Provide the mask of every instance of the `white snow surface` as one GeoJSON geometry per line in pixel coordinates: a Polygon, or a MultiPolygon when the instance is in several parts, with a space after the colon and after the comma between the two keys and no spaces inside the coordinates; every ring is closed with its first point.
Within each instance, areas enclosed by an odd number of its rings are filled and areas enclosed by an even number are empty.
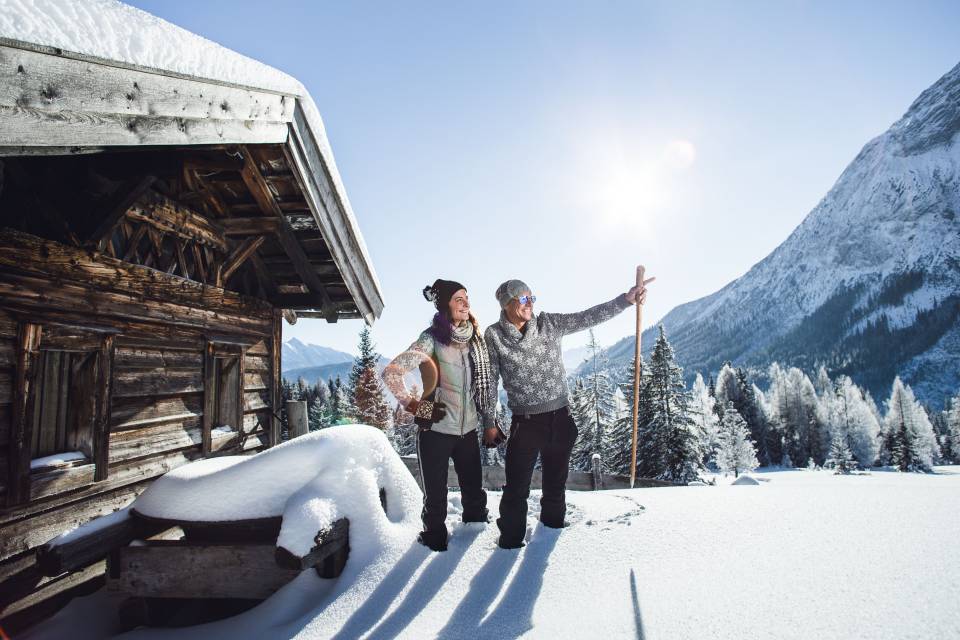
{"type": "MultiPolygon", "coordinates": [[[[359,557],[353,548],[344,574],[337,580],[322,580],[309,570],[258,607],[232,619],[176,631],[177,638],[295,637],[302,638],[686,638],[960,638],[956,604],[960,599],[960,545],[948,543],[960,526],[960,467],[939,467],[936,474],[905,474],[881,471],[844,477],[827,471],[760,471],[753,474],[765,486],[749,492],[734,486],[660,488],[568,493],[568,527],[558,532],[536,524],[538,492],[532,492],[527,547],[517,551],[498,550],[495,525],[459,524],[460,494],[451,493],[449,526],[453,532],[447,553],[433,553],[412,541],[416,526],[381,540],[378,553],[359,557]]],[[[90,599],[83,599],[26,638],[53,638],[71,619],[71,608],[90,616],[90,599]]],[[[129,638],[167,638],[172,630],[137,630],[129,638]]],[[[490,508],[496,514],[500,493],[490,492],[490,508]]],[[[69,637],[79,638],[75,622],[69,637]]]]}
{"type": "Polygon", "coordinates": [[[38,458],[32,459],[30,466],[31,470],[40,469],[46,467],[59,465],[69,462],[88,459],[84,452],[76,451],[69,451],[38,458]]]}
{"type": "Polygon", "coordinates": [[[379,429],[364,425],[341,425],[306,434],[253,456],[229,456],[204,459],[176,468],[157,480],[133,502],[133,510],[146,516],[185,521],[227,521],[282,516],[283,520],[277,544],[296,554],[305,554],[313,547],[315,535],[341,517],[348,517],[351,523],[350,544],[352,550],[375,552],[382,540],[394,536],[409,537],[418,527],[422,495],[416,482],[379,429]],[[387,514],[380,507],[379,488],[384,488],[387,495],[387,514]]]}
{"type": "Polygon", "coordinates": [[[114,512],[94,519],[84,524],[62,534],[48,543],[52,546],[56,546],[71,542],[79,538],[94,534],[112,525],[123,521],[130,517],[130,507],[129,505],[114,512]]]}
{"type": "Polygon", "coordinates": [[[729,484],[736,486],[755,486],[760,484],[758,480],[748,475],[741,475],[734,480],[729,484]]]}

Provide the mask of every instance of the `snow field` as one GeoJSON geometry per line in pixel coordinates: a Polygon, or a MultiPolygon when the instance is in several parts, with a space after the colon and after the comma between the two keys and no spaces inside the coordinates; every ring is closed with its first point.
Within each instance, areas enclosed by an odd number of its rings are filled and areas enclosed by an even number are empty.
{"type": "MultiPolygon", "coordinates": [[[[936,474],[882,472],[837,477],[828,471],[789,470],[754,473],[758,486],[734,486],[730,476],[717,478],[719,485],[592,492],[568,492],[568,528],[558,532],[536,524],[538,492],[531,494],[528,546],[507,552],[496,547],[496,526],[459,523],[459,494],[451,492],[448,525],[453,533],[446,553],[433,553],[413,541],[417,523],[397,525],[372,556],[353,553],[341,578],[329,582],[308,571],[260,606],[232,619],[183,630],[137,630],[129,638],[233,638],[237,637],[304,638],[671,638],[960,638],[956,602],[960,601],[960,546],[950,542],[960,526],[960,467],[939,467],[936,474]]],[[[491,513],[497,514],[500,493],[489,492],[491,513]]],[[[75,610],[89,605],[79,600],[75,610]]]]}

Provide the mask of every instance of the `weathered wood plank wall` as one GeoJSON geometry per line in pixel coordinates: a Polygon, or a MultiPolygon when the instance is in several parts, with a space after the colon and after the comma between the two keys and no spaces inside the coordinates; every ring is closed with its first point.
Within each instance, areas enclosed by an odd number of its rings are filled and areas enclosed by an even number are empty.
{"type": "Polygon", "coordinates": [[[241,344],[243,419],[235,432],[213,432],[211,439],[212,454],[253,453],[271,444],[274,371],[280,315],[265,303],[110,258],[104,254],[76,249],[8,230],[0,232],[0,498],[7,493],[18,332],[25,319],[50,328],[41,333],[40,348],[90,348],[103,340],[88,343],[91,329],[108,335],[112,354],[110,384],[99,401],[110,403],[102,437],[103,461],[30,473],[29,502],[0,509],[0,619],[103,574],[102,562],[78,573],[52,578],[40,576],[33,559],[36,549],[57,535],[129,503],[151,480],[173,468],[202,457],[204,389],[204,351],[210,340],[241,344]]]}

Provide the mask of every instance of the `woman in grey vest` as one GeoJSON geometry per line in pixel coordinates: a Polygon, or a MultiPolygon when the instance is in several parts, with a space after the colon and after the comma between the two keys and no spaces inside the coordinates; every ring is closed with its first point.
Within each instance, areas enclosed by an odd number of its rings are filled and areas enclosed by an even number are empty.
{"type": "Polygon", "coordinates": [[[458,282],[439,279],[423,289],[424,298],[434,303],[437,310],[432,323],[407,350],[392,361],[383,371],[383,379],[398,401],[413,415],[418,426],[417,449],[424,503],[422,513],[423,529],[417,540],[435,551],[447,550],[447,480],[449,459],[453,460],[461,491],[464,522],[488,522],[487,498],[482,486],[482,471],[477,428],[482,424],[491,429],[487,433],[496,436],[494,407],[489,406],[490,391],[489,386],[490,374],[487,348],[477,322],[471,313],[466,288],[458,282]],[[416,367],[420,368],[424,384],[424,398],[414,398],[407,389],[402,377],[416,367]]]}

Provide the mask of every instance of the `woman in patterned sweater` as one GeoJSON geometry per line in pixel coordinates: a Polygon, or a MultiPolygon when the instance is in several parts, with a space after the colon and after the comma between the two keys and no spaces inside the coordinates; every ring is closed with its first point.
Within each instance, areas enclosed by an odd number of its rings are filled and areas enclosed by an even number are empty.
{"type": "Polygon", "coordinates": [[[494,407],[489,406],[489,364],[487,347],[476,320],[471,313],[466,288],[458,282],[439,279],[423,290],[424,297],[435,304],[437,310],[432,323],[406,351],[393,360],[384,370],[383,379],[400,404],[413,414],[418,427],[417,449],[424,503],[422,513],[423,529],[418,538],[421,543],[436,551],[446,550],[447,480],[449,459],[453,459],[461,490],[464,522],[488,522],[487,498],[482,486],[482,470],[477,429],[481,423],[490,428],[484,439],[492,444],[498,433],[494,420],[494,407]],[[407,389],[402,377],[416,367],[420,368],[424,386],[423,398],[414,398],[407,389]]]}

